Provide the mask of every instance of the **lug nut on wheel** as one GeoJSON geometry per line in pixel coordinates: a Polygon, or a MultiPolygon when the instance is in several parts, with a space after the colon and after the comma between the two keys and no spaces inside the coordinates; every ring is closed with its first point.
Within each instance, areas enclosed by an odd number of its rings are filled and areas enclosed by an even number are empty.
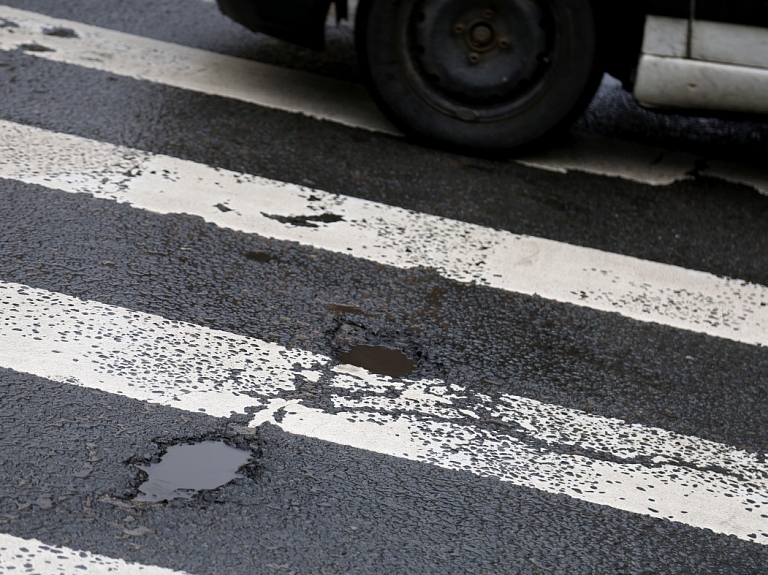
{"type": "Polygon", "coordinates": [[[470,52],[468,55],[468,59],[471,64],[475,64],[479,61],[480,57],[476,52],[470,52]]]}

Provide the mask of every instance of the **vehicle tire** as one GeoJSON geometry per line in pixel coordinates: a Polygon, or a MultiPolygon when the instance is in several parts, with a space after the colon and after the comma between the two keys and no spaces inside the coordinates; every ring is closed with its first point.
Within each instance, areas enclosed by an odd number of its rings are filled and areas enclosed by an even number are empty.
{"type": "Polygon", "coordinates": [[[497,151],[522,152],[542,144],[569,126],[587,106],[599,84],[602,72],[597,55],[597,33],[591,0],[361,0],[355,23],[356,49],[369,89],[383,111],[403,133],[425,143],[470,152],[497,151]]]}

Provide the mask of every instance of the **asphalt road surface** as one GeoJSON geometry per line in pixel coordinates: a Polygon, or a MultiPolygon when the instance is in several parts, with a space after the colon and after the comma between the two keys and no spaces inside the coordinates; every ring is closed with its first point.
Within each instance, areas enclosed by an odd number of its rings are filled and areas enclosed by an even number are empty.
{"type": "Polygon", "coordinates": [[[0,15],[0,573],[364,574],[369,573],[765,574],[768,562],[768,124],[656,114],[638,108],[610,77],[571,133],[550,151],[514,160],[466,157],[411,145],[382,118],[359,84],[350,25],[328,24],[328,50],[318,54],[243,30],[205,0],[4,1],[0,15]],[[216,454],[227,445],[250,459],[227,470],[216,454]],[[171,458],[206,440],[211,454],[174,463],[171,458]],[[194,482],[220,475],[217,488],[194,482]]]}

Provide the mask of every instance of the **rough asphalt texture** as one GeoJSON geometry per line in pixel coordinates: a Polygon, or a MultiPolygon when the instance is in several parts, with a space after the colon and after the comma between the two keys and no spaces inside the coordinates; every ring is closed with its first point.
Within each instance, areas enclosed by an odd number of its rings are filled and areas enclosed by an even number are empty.
{"type": "MultiPolygon", "coordinates": [[[[768,547],[485,479],[294,436],[266,426],[251,434],[243,417],[228,421],[164,408],[3,370],[0,375],[0,531],[194,573],[700,573],[763,574],[768,564],[768,547]],[[161,505],[130,502],[142,475],[131,465],[157,458],[168,443],[219,437],[260,454],[245,477],[217,491],[161,505]]],[[[120,205],[0,180],[0,278],[336,356],[350,343],[385,344],[405,350],[417,360],[414,376],[442,378],[489,395],[509,393],[718,441],[764,455],[768,448],[768,354],[766,350],[526,296],[446,281],[430,270],[395,270],[334,254],[221,229],[189,216],[147,214],[120,205]],[[327,302],[359,307],[361,314],[331,306],[327,302]]],[[[400,140],[245,104],[40,60],[21,52],[0,53],[0,118],[486,225],[768,284],[768,199],[750,189],[700,177],[660,189],[595,175],[545,173],[510,162],[464,157],[416,147],[400,140]]],[[[220,17],[212,5],[194,0],[158,2],[14,0],[7,5],[352,80],[357,75],[349,29],[332,32],[327,53],[321,55],[249,33],[220,17]]],[[[576,129],[717,157],[758,163],[766,154],[767,125],[654,115],[640,110],[624,96],[606,88],[576,129]]]]}
{"type": "Polygon", "coordinates": [[[0,491],[0,515],[5,533],[41,539],[51,544],[86,546],[91,552],[200,573],[560,573],[758,573],[768,558],[766,548],[674,524],[583,503],[567,497],[538,493],[489,480],[290,435],[265,424],[253,435],[244,434],[241,417],[229,421],[160,407],[6,371],[0,380],[0,392],[4,397],[0,413],[4,428],[14,430],[3,435],[1,472],[7,479],[0,491]],[[243,478],[192,499],[153,504],[132,502],[143,475],[127,461],[145,462],[162,453],[163,444],[219,437],[260,453],[243,478]]]}
{"type": "Polygon", "coordinates": [[[419,359],[413,377],[436,377],[461,385],[485,382],[479,392],[488,394],[509,393],[698,436],[759,452],[768,449],[768,426],[753,424],[764,420],[768,356],[762,348],[630,320],[620,316],[478,286],[460,285],[426,269],[398,270],[340,255],[221,229],[189,215],[153,215],[121,205],[11,182],[3,187],[3,205],[16,216],[0,230],[2,279],[263,339],[336,357],[342,349],[336,340],[342,325],[351,326],[354,343],[390,344],[419,359]],[[360,312],[340,313],[323,302],[359,306],[360,312]]]}
{"type": "Polygon", "coordinates": [[[45,61],[20,52],[0,54],[0,93],[4,103],[0,115],[3,119],[290,182],[524,234],[528,234],[767,284],[768,276],[768,198],[750,188],[701,177],[658,188],[618,179],[577,173],[561,174],[530,168],[508,161],[492,161],[455,155],[410,145],[396,138],[379,135],[238,102],[45,61]]]}

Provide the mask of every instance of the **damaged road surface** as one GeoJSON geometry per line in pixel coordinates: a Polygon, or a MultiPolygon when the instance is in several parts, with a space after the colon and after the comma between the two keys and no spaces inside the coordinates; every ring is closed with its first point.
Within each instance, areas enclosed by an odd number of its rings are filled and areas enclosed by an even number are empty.
{"type": "Polygon", "coordinates": [[[206,440],[187,444],[169,445],[159,461],[138,467],[146,474],[147,478],[138,488],[137,501],[159,502],[177,498],[190,498],[200,491],[216,489],[239,477],[244,477],[237,471],[249,461],[253,454],[249,451],[236,448],[221,441],[206,440]]]}
{"type": "Polygon", "coordinates": [[[328,51],[317,54],[250,33],[221,16],[212,2],[6,0],[0,8],[0,485],[0,573],[297,574],[462,573],[495,574],[765,574],[768,560],[768,182],[766,124],[653,115],[621,96],[610,77],[569,137],[545,153],[515,160],[473,158],[422,148],[402,139],[377,112],[359,81],[351,26],[328,24],[328,51]]]}
{"type": "MultiPolygon", "coordinates": [[[[362,346],[355,346],[339,360],[120,308],[89,302],[13,284],[0,284],[0,300],[5,310],[0,348],[9,369],[193,412],[225,417],[233,413],[250,414],[251,428],[267,421],[297,434],[512,483],[636,513],[660,517],[750,540],[768,539],[764,513],[768,507],[768,465],[761,457],[723,444],[568,409],[508,394],[473,394],[466,391],[480,380],[460,386],[436,379],[390,378],[350,365],[362,346]]],[[[138,500],[157,500],[194,484],[157,484],[168,479],[150,466],[141,468],[150,475],[138,500]]],[[[165,457],[183,457],[180,446],[169,448],[165,457]]],[[[247,461],[247,452],[241,452],[242,461],[228,472],[233,473],[247,461]]],[[[226,456],[221,471],[227,477],[226,456]]],[[[159,465],[171,466],[164,457],[159,465]]],[[[402,362],[401,354],[390,354],[402,362]]]]}
{"type": "MultiPolygon", "coordinates": [[[[16,402],[3,407],[4,422],[12,409],[16,433],[3,439],[4,471],[24,488],[11,499],[5,486],[3,504],[4,525],[17,537],[45,541],[48,546],[78,547],[74,539],[89,541],[89,552],[192,573],[267,571],[269,564],[289,564],[296,572],[342,572],[376,557],[373,573],[389,563],[394,568],[438,573],[461,565],[493,573],[528,549],[536,551],[529,559],[555,571],[564,556],[570,565],[620,569],[619,555],[635,555],[639,546],[653,546],[679,573],[696,567],[703,559],[720,568],[749,568],[749,562],[761,561],[761,546],[747,547],[757,553],[744,555],[744,542],[680,523],[590,504],[587,499],[529,489],[510,482],[476,474],[471,462],[455,470],[352,448],[300,434],[288,434],[269,424],[246,429],[247,416],[219,419],[8,371],[3,374],[4,396],[16,402]],[[180,437],[246,438],[261,451],[250,470],[217,489],[199,491],[189,499],[173,499],[163,503],[149,503],[136,496],[145,479],[131,462],[138,452],[144,459],[158,454],[157,443],[178,441],[180,437]],[[622,532],[608,550],[592,530],[604,528],[622,532]],[[32,415],[41,409],[55,409],[58,416],[42,423],[32,415]],[[95,470],[84,480],[75,475],[87,458],[95,470]],[[569,539],[567,548],[559,531],[565,527],[578,536],[569,539]],[[157,552],[157,545],[167,547],[172,540],[172,552],[157,552]],[[684,541],[688,553],[684,555],[675,547],[684,541]],[[210,547],[210,533],[216,533],[217,546],[210,547]],[[40,493],[51,503],[40,506],[40,493]],[[555,564],[551,549],[562,555],[555,564]]],[[[738,467],[713,448],[699,461],[691,450],[687,460],[666,465],[692,481],[715,477],[709,487],[717,489],[720,483],[748,483],[749,463],[738,467]],[[729,473],[696,470],[716,462],[731,465],[729,473]]],[[[670,481],[664,469],[639,456],[629,466],[649,467],[646,483],[636,499],[654,505],[664,504],[670,481]]],[[[661,558],[655,568],[664,569],[661,558]]]]}

